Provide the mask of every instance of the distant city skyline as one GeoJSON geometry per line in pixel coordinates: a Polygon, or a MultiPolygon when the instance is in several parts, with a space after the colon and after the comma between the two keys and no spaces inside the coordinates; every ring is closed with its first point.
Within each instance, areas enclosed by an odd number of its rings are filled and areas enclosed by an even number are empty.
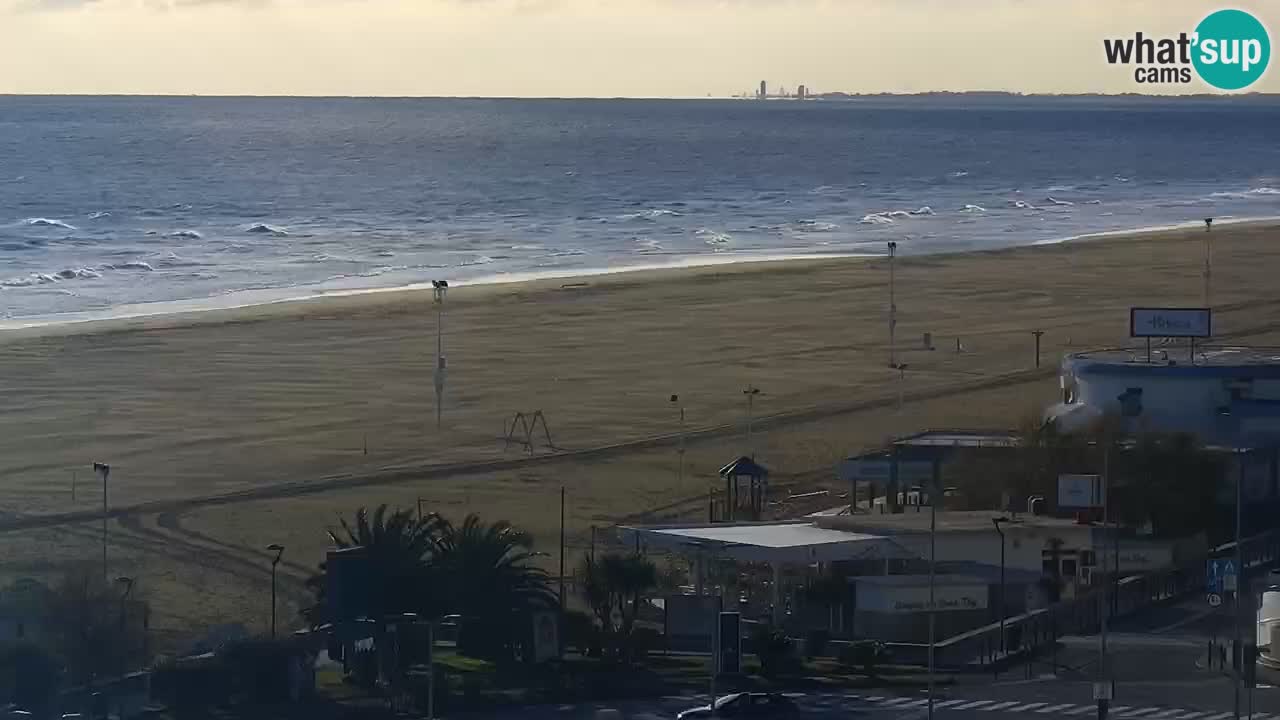
{"type": "MultiPolygon", "coordinates": [[[[1212,91],[1200,81],[1179,85],[1138,85],[1130,69],[1106,64],[1103,38],[1186,32],[1220,4],[1201,0],[1129,1],[970,0],[959,4],[923,0],[757,0],[725,3],[703,0],[329,0],[0,0],[0,93],[335,95],[576,97],[723,97],[747,94],[763,78],[771,88],[854,93],[965,91],[1186,94],[1212,91]]],[[[1252,12],[1275,29],[1280,10],[1260,0],[1248,0],[1231,5],[1252,12]]],[[[1280,93],[1280,76],[1273,67],[1250,91],[1280,93]]]]}

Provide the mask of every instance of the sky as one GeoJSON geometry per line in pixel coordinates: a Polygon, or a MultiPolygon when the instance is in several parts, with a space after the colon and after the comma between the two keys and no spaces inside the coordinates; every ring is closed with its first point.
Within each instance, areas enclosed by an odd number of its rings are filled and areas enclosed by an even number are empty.
{"type": "MultiPolygon", "coordinates": [[[[1102,38],[1190,32],[1202,17],[1224,5],[1200,0],[0,0],[0,93],[598,97],[721,97],[752,90],[762,79],[790,89],[802,83],[816,91],[913,92],[944,90],[998,90],[1057,93],[1116,93],[1154,90],[1134,83],[1132,68],[1108,66],[1103,53],[1102,38]]],[[[1272,0],[1240,0],[1229,6],[1251,11],[1268,25],[1273,41],[1280,24],[1280,4],[1272,0]]],[[[1280,93],[1280,71],[1274,67],[1251,90],[1280,93]]],[[[1160,92],[1209,92],[1198,79],[1190,85],[1156,86],[1160,92]]]]}

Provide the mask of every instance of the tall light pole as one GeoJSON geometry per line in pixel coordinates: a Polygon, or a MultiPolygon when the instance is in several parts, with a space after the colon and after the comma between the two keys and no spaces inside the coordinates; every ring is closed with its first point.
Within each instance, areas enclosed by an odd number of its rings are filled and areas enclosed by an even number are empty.
{"type": "Polygon", "coordinates": [[[1242,540],[1243,536],[1242,527],[1243,514],[1242,509],[1243,491],[1246,475],[1246,452],[1238,452],[1239,472],[1236,485],[1235,540],[1236,572],[1237,574],[1233,626],[1234,642],[1233,657],[1235,661],[1236,671],[1233,678],[1234,700],[1234,718],[1238,719],[1241,715],[1241,688],[1245,659],[1243,650],[1241,621],[1246,584],[1246,575],[1243,561],[1242,540]]]}
{"type": "Polygon", "coordinates": [[[897,243],[893,241],[887,242],[889,265],[889,316],[888,320],[889,340],[889,365],[892,367],[897,365],[896,345],[896,329],[897,319],[896,296],[896,270],[895,266],[897,243]]]}
{"type": "MultiPolygon", "coordinates": [[[[1109,682],[1107,666],[1107,642],[1109,605],[1107,591],[1108,585],[1104,585],[1099,608],[1100,631],[1099,636],[1098,685],[1102,686],[1109,682]]],[[[1112,439],[1109,430],[1104,433],[1102,491],[1102,507],[1103,511],[1102,526],[1104,531],[1108,524],[1109,517],[1110,462],[1112,439]]],[[[1106,699],[1099,697],[1097,710],[1099,720],[1105,720],[1107,714],[1112,693],[1108,692],[1101,693],[1095,692],[1095,696],[1105,695],[1106,699]]],[[[1101,556],[1101,564],[1104,583],[1108,572],[1107,554],[1104,546],[1101,556]]],[[[1102,540],[1105,544],[1105,535],[1102,540]]]]}
{"type": "Polygon", "coordinates": [[[902,413],[904,403],[905,381],[905,375],[908,365],[904,363],[900,363],[890,366],[894,369],[898,370],[899,374],[898,391],[898,397],[897,412],[902,413]]]}
{"type": "Polygon", "coordinates": [[[932,464],[932,485],[929,495],[930,512],[929,569],[928,633],[929,637],[928,656],[928,719],[932,720],[934,715],[935,661],[935,637],[936,615],[935,584],[936,574],[936,524],[937,506],[943,495],[940,473],[940,461],[935,458],[932,464]]]}
{"type": "Polygon", "coordinates": [[[1034,337],[1035,345],[1035,367],[1038,369],[1041,365],[1041,338],[1046,332],[1042,330],[1036,330],[1032,332],[1034,337]]]}
{"type": "Polygon", "coordinates": [[[753,460],[755,455],[752,443],[753,405],[755,397],[761,393],[760,389],[754,386],[749,384],[742,392],[746,399],[747,405],[746,439],[747,449],[753,460]]]}
{"type": "Polygon", "coordinates": [[[1211,307],[1211,226],[1214,218],[1204,218],[1205,228],[1206,226],[1204,265],[1203,276],[1204,284],[1203,297],[1204,307],[1208,308],[1211,307]]]}
{"type": "Polygon", "coordinates": [[[277,626],[276,622],[277,612],[277,567],[281,560],[282,555],[285,549],[281,544],[272,544],[267,547],[267,550],[276,552],[271,564],[271,636],[274,640],[277,634],[277,626]]]}
{"type": "Polygon", "coordinates": [[[443,339],[444,309],[445,299],[449,286],[447,281],[441,280],[432,280],[433,290],[433,301],[437,310],[437,361],[434,373],[434,383],[436,394],[437,431],[442,427],[442,414],[443,396],[446,378],[446,361],[443,352],[443,339]]]}
{"type": "Polygon", "coordinates": [[[679,404],[679,396],[673,393],[670,397],[670,402],[674,405],[678,405],[679,413],[679,444],[678,449],[677,486],[682,488],[683,482],[683,470],[685,451],[685,409],[683,404],[679,404]]]}
{"type": "Polygon", "coordinates": [[[1005,651],[1006,588],[1006,554],[1005,535],[1001,524],[1009,522],[1009,518],[1004,516],[991,519],[1000,539],[1000,569],[999,622],[999,651],[1003,657],[1005,651]]]}
{"type": "Polygon", "coordinates": [[[92,469],[101,477],[103,490],[102,495],[103,506],[102,517],[102,562],[103,578],[105,583],[108,577],[107,565],[108,508],[108,479],[111,467],[107,464],[95,462],[92,469]]]}

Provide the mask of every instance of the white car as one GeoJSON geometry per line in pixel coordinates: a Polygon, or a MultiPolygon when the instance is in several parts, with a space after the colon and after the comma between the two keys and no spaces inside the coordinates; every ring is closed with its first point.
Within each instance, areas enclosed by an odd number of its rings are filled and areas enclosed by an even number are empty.
{"type": "Polygon", "coordinates": [[[700,718],[724,717],[731,718],[743,718],[782,719],[796,717],[799,712],[795,703],[790,697],[776,693],[735,693],[717,698],[714,709],[709,705],[692,708],[676,714],[677,720],[694,720],[700,718]]]}

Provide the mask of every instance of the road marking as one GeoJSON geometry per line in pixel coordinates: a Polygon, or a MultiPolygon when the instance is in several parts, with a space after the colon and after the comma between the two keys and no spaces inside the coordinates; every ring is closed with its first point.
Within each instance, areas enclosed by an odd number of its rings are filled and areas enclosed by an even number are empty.
{"type": "Polygon", "coordinates": [[[1208,715],[1209,713],[1202,711],[1193,711],[1172,718],[1169,720],[1192,720],[1193,718],[1197,718],[1203,715],[1208,715]]]}
{"type": "Polygon", "coordinates": [[[984,705],[994,704],[995,701],[987,700],[980,700],[978,701],[970,702],[966,704],[960,705],[954,708],[958,710],[965,709],[977,709],[984,705]]]}
{"type": "Polygon", "coordinates": [[[1036,710],[1036,713],[1043,714],[1054,712],[1059,712],[1067,708],[1075,707],[1075,703],[1067,703],[1063,704],[1050,706],[1036,710]]]}
{"type": "Polygon", "coordinates": [[[884,700],[881,704],[883,706],[901,706],[902,704],[912,702],[914,698],[908,697],[897,697],[884,700]]]}
{"type": "Polygon", "coordinates": [[[1208,717],[1202,719],[1205,720],[1224,720],[1229,717],[1233,717],[1235,712],[1224,712],[1208,717]]]}
{"type": "Polygon", "coordinates": [[[1007,712],[1024,712],[1029,710],[1047,705],[1049,703],[1039,702],[1034,703],[1029,703],[1018,707],[1008,708],[1007,712]]]}
{"type": "Polygon", "coordinates": [[[902,703],[895,706],[895,709],[899,709],[906,708],[923,706],[928,704],[929,700],[927,698],[910,701],[906,703],[902,703]]]}
{"type": "Polygon", "coordinates": [[[981,708],[981,710],[988,711],[994,711],[1003,710],[1010,707],[1021,704],[1019,701],[1013,701],[1009,702],[998,703],[989,707],[981,708]]]}
{"type": "Polygon", "coordinates": [[[878,702],[886,698],[883,696],[866,696],[862,698],[869,702],[878,702]]]}
{"type": "Polygon", "coordinates": [[[1167,709],[1148,716],[1146,720],[1154,720],[1158,719],[1165,720],[1170,720],[1174,716],[1187,712],[1182,709],[1167,709]]]}
{"type": "Polygon", "coordinates": [[[955,700],[950,700],[938,702],[933,703],[935,708],[940,708],[952,706],[966,701],[962,699],[957,699],[955,700]]]}
{"type": "Polygon", "coordinates": [[[1147,708],[1141,708],[1131,709],[1123,713],[1116,713],[1116,717],[1133,718],[1142,717],[1154,713],[1160,712],[1162,708],[1145,707],[1147,708]]]}
{"type": "Polygon", "coordinates": [[[1088,705],[1082,706],[1074,710],[1063,713],[1068,716],[1081,715],[1096,712],[1096,704],[1094,705],[1088,705]]]}

